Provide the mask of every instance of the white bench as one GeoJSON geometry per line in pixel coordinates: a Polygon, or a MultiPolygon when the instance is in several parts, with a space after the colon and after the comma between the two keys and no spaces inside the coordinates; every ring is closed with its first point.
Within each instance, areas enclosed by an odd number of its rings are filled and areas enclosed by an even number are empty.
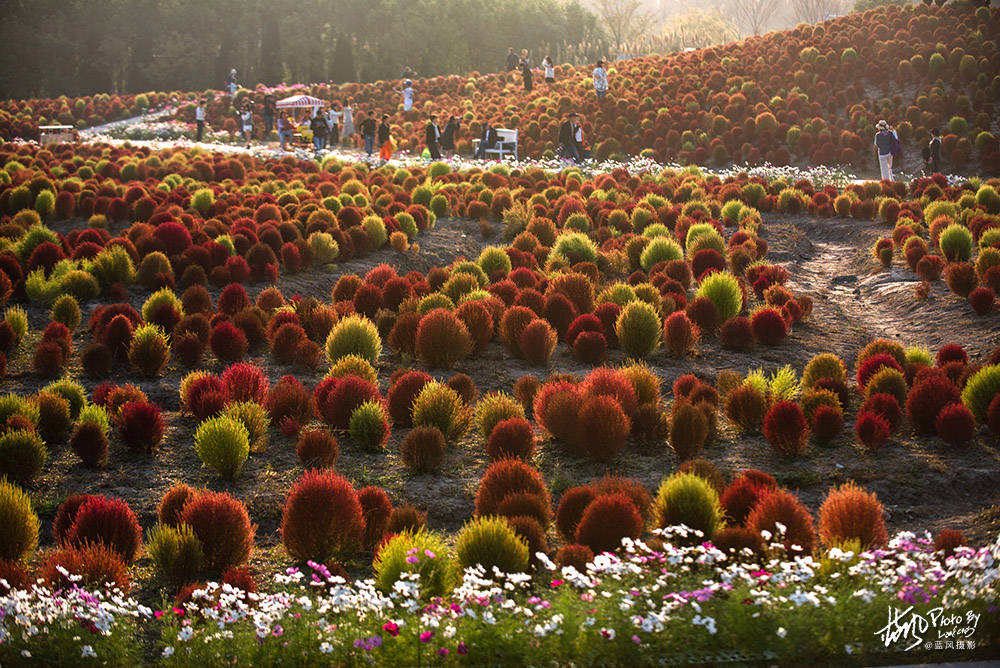
{"type": "MultiPolygon", "coordinates": [[[[496,146],[492,148],[488,148],[483,152],[486,154],[496,154],[501,161],[506,151],[508,155],[513,153],[514,161],[518,160],[518,130],[512,129],[496,128],[497,140],[496,146]]],[[[473,139],[474,154],[478,154],[480,139],[473,139]]]]}

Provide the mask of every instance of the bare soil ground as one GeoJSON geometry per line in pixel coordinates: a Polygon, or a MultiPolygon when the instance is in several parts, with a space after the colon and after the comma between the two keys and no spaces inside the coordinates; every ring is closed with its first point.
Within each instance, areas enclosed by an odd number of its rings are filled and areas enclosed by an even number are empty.
{"type": "MultiPolygon", "coordinates": [[[[872,243],[885,232],[877,223],[768,214],[763,221],[771,260],[788,265],[792,288],[815,299],[814,313],[780,345],[744,354],[723,350],[714,339],[702,340],[694,357],[677,359],[660,349],[647,361],[663,379],[665,396],[676,377],[691,372],[712,380],[724,368],[742,372],[759,365],[770,371],[790,362],[799,372],[813,354],[835,351],[851,366],[858,350],[876,336],[936,348],[951,341],[965,346],[971,356],[982,356],[1000,344],[1000,312],[981,318],[939,282],[926,301],[913,297],[914,276],[905,269],[882,270],[869,255],[872,243]]],[[[752,466],[772,473],[816,511],[829,486],[852,479],[877,493],[886,508],[890,531],[959,528],[980,542],[1000,530],[1000,458],[995,437],[982,431],[968,448],[953,451],[937,438],[917,437],[905,426],[877,456],[868,455],[858,447],[851,430],[857,405],[848,412],[845,433],[827,448],[811,446],[805,455],[793,461],[775,454],[760,434],[741,434],[720,418],[718,438],[702,454],[722,469],[733,472],[752,466]]],[[[175,481],[231,492],[245,502],[258,528],[254,566],[264,575],[287,563],[280,542],[281,509],[289,486],[302,473],[292,443],[273,428],[267,450],[251,454],[239,479],[228,483],[202,466],[193,448],[194,418],[179,411],[178,385],[185,371],[172,364],[162,378],[147,381],[125,367],[116,370],[114,381],[136,383],[164,409],[169,429],[159,452],[152,456],[135,455],[113,442],[107,467],[96,471],[83,467],[65,444],[54,444],[43,474],[30,491],[43,520],[42,545],[52,545],[50,526],[57,505],[69,494],[88,493],[122,497],[131,505],[145,528],[155,524],[157,502],[175,481]]],[[[394,432],[384,453],[367,453],[343,435],[336,469],[360,487],[373,484],[385,488],[395,503],[409,502],[427,510],[430,528],[452,532],[471,516],[477,483],[488,463],[480,437],[472,435],[450,449],[441,472],[420,475],[405,468],[397,452],[405,430],[394,432]]],[[[476,222],[444,219],[419,238],[419,250],[403,254],[386,250],[336,266],[334,272],[315,270],[280,278],[276,285],[288,297],[295,293],[327,300],[340,273],[363,274],[377,263],[388,262],[402,272],[446,265],[460,257],[474,259],[482,248],[497,240],[483,238],[476,222]]],[[[678,464],[666,443],[655,447],[632,444],[610,465],[576,457],[558,443],[542,441],[534,461],[550,484],[555,501],[564,489],[612,471],[640,479],[652,491],[678,464]]],[[[576,361],[562,343],[544,370],[512,357],[495,341],[480,357],[460,362],[452,371],[431,373],[440,380],[462,371],[473,378],[481,394],[500,389],[510,392],[518,376],[531,373],[541,379],[554,372],[586,373],[591,368],[576,361]]],[[[29,394],[46,383],[29,371],[31,350],[49,318],[46,309],[30,307],[32,334],[11,360],[3,390],[29,394]]],[[[255,351],[249,360],[265,368],[272,381],[291,373],[312,388],[325,372],[309,375],[273,363],[264,351],[255,351]]],[[[378,367],[382,393],[387,392],[390,373],[408,363],[386,349],[378,367]]],[[[138,579],[146,596],[158,597],[148,575],[148,559],[141,559],[138,579]]],[[[81,330],[75,336],[75,350],[84,348],[90,335],[81,330]]],[[[139,308],[147,294],[134,293],[130,301],[139,308]]],[[[625,362],[621,351],[612,351],[610,364],[625,362]]],[[[367,573],[362,559],[351,568],[359,575],[367,573]]],[[[218,373],[223,367],[213,359],[206,368],[218,373]]],[[[267,285],[249,286],[252,299],[267,285]]],[[[96,304],[84,307],[84,323],[96,304]]],[[[75,357],[70,370],[80,375],[75,357]]],[[[83,379],[89,390],[96,383],[83,379]]]]}

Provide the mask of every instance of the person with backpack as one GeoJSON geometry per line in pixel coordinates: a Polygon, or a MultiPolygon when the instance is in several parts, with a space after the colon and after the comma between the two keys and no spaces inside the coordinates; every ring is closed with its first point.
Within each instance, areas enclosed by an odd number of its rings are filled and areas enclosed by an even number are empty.
{"type": "Polygon", "coordinates": [[[894,130],[890,128],[889,124],[883,119],[878,122],[876,126],[877,132],[875,136],[874,145],[877,153],[880,170],[880,175],[882,180],[893,181],[892,164],[893,166],[893,155],[898,154],[900,150],[898,136],[894,130]]]}
{"type": "Polygon", "coordinates": [[[485,159],[486,151],[495,147],[498,140],[498,135],[495,129],[487,119],[482,122],[482,129],[479,143],[475,155],[475,159],[485,159]]]}
{"type": "Polygon", "coordinates": [[[931,139],[928,144],[929,154],[929,174],[940,173],[941,154],[942,148],[942,142],[939,129],[933,128],[931,131],[931,139]]]}

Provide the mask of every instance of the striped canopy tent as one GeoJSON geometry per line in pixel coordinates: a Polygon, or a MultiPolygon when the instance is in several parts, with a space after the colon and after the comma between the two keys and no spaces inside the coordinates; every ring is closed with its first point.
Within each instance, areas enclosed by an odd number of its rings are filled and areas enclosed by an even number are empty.
{"type": "Polygon", "coordinates": [[[280,109],[286,109],[309,108],[318,109],[322,107],[326,104],[324,100],[303,94],[288,97],[280,100],[276,103],[276,107],[280,109]]]}

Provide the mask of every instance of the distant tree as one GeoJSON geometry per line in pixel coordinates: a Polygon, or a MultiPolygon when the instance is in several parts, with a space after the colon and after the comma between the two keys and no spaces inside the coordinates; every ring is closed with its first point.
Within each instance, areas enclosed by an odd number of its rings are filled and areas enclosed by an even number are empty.
{"type": "Polygon", "coordinates": [[[840,0],[791,0],[791,4],[795,20],[801,23],[814,24],[834,17],[843,13],[844,9],[844,3],[840,0]]]}
{"type": "Polygon", "coordinates": [[[643,0],[596,0],[594,5],[616,48],[620,48],[623,43],[637,39],[647,33],[654,23],[655,19],[653,15],[644,9],[643,0]]]}
{"type": "Polygon", "coordinates": [[[332,81],[338,83],[356,80],[357,75],[351,43],[351,40],[349,36],[342,34],[337,37],[336,47],[334,54],[330,72],[332,81]]]}
{"type": "Polygon", "coordinates": [[[737,40],[740,32],[730,19],[717,10],[710,10],[695,8],[668,18],[663,28],[661,35],[669,41],[677,44],[679,48],[700,47],[737,40]]]}
{"type": "Polygon", "coordinates": [[[852,8],[852,12],[857,13],[863,12],[880,7],[891,5],[897,5],[904,6],[913,3],[909,0],[855,0],[852,8]]]}
{"type": "Polygon", "coordinates": [[[779,0],[728,0],[725,4],[725,8],[731,13],[737,24],[743,28],[745,34],[759,35],[775,13],[779,6],[779,0]]]}

